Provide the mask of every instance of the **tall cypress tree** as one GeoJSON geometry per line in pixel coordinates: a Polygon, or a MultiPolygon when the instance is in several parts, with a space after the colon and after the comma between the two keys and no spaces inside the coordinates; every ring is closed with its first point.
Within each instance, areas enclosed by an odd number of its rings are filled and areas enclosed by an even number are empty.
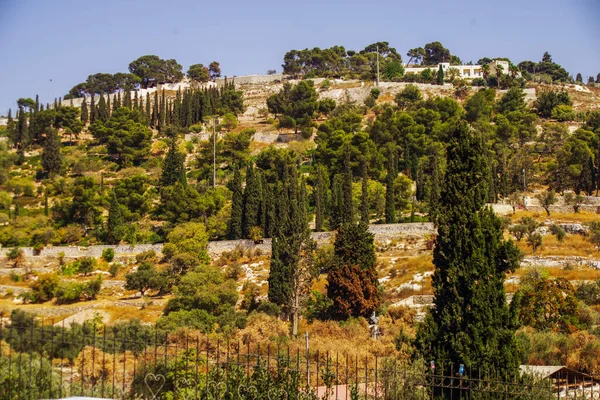
{"type": "Polygon", "coordinates": [[[90,106],[90,123],[91,123],[95,122],[97,115],[97,111],[95,103],[95,97],[93,91],[91,95],[90,106]]]}
{"type": "Polygon", "coordinates": [[[115,244],[120,242],[123,237],[123,226],[125,222],[123,211],[122,207],[118,201],[115,190],[112,191],[109,209],[106,232],[106,239],[107,243],[111,244],[115,244]]]}
{"type": "Polygon", "coordinates": [[[110,94],[107,94],[106,97],[106,119],[110,118],[111,113],[112,111],[111,107],[111,103],[110,94]]]}
{"type": "Polygon", "coordinates": [[[52,177],[60,173],[62,162],[62,155],[60,151],[61,147],[60,137],[55,129],[49,128],[43,146],[43,150],[41,158],[42,167],[49,177],[52,177]]]}
{"type": "Polygon", "coordinates": [[[512,374],[518,372],[519,360],[514,335],[516,327],[513,316],[507,305],[503,284],[507,273],[518,267],[520,251],[509,241],[503,241],[501,223],[492,210],[484,205],[487,192],[485,178],[488,168],[483,141],[474,134],[465,121],[459,121],[451,135],[447,156],[447,170],[436,219],[438,232],[434,249],[435,272],[432,278],[432,284],[435,297],[434,304],[417,334],[416,347],[427,360],[432,359],[446,367],[463,365],[468,369],[479,369],[499,375],[512,374]]]}
{"type": "Polygon", "coordinates": [[[124,107],[128,107],[126,108],[132,109],[132,105],[131,92],[128,90],[127,90],[123,92],[122,105],[124,107]]]}
{"type": "Polygon", "coordinates": [[[141,105],[140,100],[138,96],[138,92],[137,89],[134,93],[133,107],[136,111],[137,110],[141,111],[141,105]]]}
{"type": "Polygon", "coordinates": [[[443,85],[444,83],[444,72],[442,68],[442,65],[440,64],[438,69],[437,76],[437,84],[439,85],[443,85]]]}
{"type": "Polygon", "coordinates": [[[98,102],[98,106],[97,117],[100,121],[105,122],[108,120],[109,116],[107,108],[106,100],[102,94],[100,94],[100,98],[98,102]]]}
{"type": "Polygon", "coordinates": [[[315,194],[315,231],[319,232],[323,231],[323,227],[325,215],[325,207],[327,187],[326,171],[324,166],[319,165],[317,168],[317,178],[315,194]]]}
{"type": "Polygon", "coordinates": [[[151,122],[152,120],[151,105],[150,94],[148,93],[146,93],[145,106],[145,113],[147,120],[147,121],[151,122]]]}
{"type": "Polygon", "coordinates": [[[354,211],[352,191],[353,175],[351,167],[350,148],[347,144],[345,148],[344,166],[344,170],[343,195],[343,202],[341,212],[342,218],[341,223],[349,223],[353,222],[354,218],[354,211]]]}
{"type": "Polygon", "coordinates": [[[84,124],[87,123],[87,122],[89,118],[89,113],[86,99],[85,96],[82,100],[81,109],[81,117],[80,115],[81,120],[84,124]]]}
{"type": "Polygon", "coordinates": [[[260,225],[260,206],[262,201],[261,196],[262,189],[261,188],[261,180],[259,175],[252,165],[247,166],[246,179],[246,184],[244,192],[244,200],[242,226],[242,236],[248,239],[250,230],[252,228],[260,225]]]}
{"type": "Polygon", "coordinates": [[[242,229],[243,207],[242,177],[238,167],[234,166],[234,174],[232,182],[232,206],[230,219],[228,227],[228,232],[227,237],[231,240],[236,240],[242,238],[242,229]]]}
{"type": "Polygon", "coordinates": [[[390,152],[390,156],[388,164],[388,171],[386,179],[386,187],[385,210],[385,220],[387,224],[392,224],[396,222],[395,190],[394,186],[397,175],[395,156],[393,151],[390,152]]]}
{"type": "Polygon", "coordinates": [[[344,220],[345,211],[344,210],[344,174],[336,174],[333,178],[332,188],[330,222],[330,229],[336,230],[340,227],[344,220]]]}
{"type": "Polygon", "coordinates": [[[167,154],[165,157],[160,181],[160,185],[164,187],[173,185],[177,182],[180,182],[184,187],[187,185],[186,172],[184,163],[185,159],[185,155],[178,151],[175,140],[171,140],[167,154]]]}
{"type": "Polygon", "coordinates": [[[113,112],[119,108],[121,107],[121,98],[120,91],[119,93],[118,91],[116,96],[114,96],[113,105],[113,112]]]}
{"type": "Polygon", "coordinates": [[[310,234],[306,217],[303,195],[303,191],[300,187],[297,171],[295,165],[286,166],[277,201],[277,225],[273,236],[270,269],[268,281],[268,297],[271,302],[281,306],[287,315],[291,314],[294,306],[293,301],[298,289],[297,271],[302,255],[302,248],[310,242],[310,234]]]}
{"type": "Polygon", "coordinates": [[[368,190],[368,178],[366,162],[363,161],[362,166],[362,175],[361,198],[361,203],[360,207],[361,223],[368,225],[370,221],[369,220],[369,213],[368,190]]]}

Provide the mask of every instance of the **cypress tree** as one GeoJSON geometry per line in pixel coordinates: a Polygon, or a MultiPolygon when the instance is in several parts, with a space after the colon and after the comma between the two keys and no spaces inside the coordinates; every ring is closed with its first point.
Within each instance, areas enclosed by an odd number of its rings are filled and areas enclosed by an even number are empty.
{"type": "Polygon", "coordinates": [[[91,95],[90,108],[90,123],[91,123],[95,122],[97,115],[97,110],[95,105],[95,101],[94,94],[93,91],[91,95]]]}
{"type": "Polygon", "coordinates": [[[28,146],[30,141],[29,138],[29,128],[28,123],[27,116],[23,108],[19,107],[17,118],[17,130],[16,139],[14,143],[21,152],[28,146]]]}
{"type": "Polygon", "coordinates": [[[285,168],[284,175],[280,188],[277,203],[277,225],[274,232],[272,243],[272,250],[269,276],[268,281],[268,297],[271,302],[281,306],[288,316],[293,310],[293,301],[298,289],[297,273],[303,247],[310,242],[310,234],[306,217],[303,195],[303,191],[300,187],[296,166],[292,165],[285,168]]]}
{"type": "Polygon", "coordinates": [[[60,172],[62,164],[61,144],[59,136],[56,130],[51,128],[50,128],[44,141],[43,150],[41,157],[41,161],[43,169],[51,178],[60,172]]]}
{"type": "Polygon", "coordinates": [[[49,207],[48,192],[48,188],[46,187],[44,191],[44,214],[45,216],[49,216],[49,207]]]}
{"type": "Polygon", "coordinates": [[[378,289],[378,281],[376,269],[376,259],[373,234],[368,231],[368,224],[348,222],[342,225],[337,231],[334,244],[334,254],[335,258],[334,265],[328,273],[327,295],[333,302],[331,309],[332,316],[337,319],[344,319],[361,316],[368,317],[380,306],[381,301],[378,289]]]}
{"type": "Polygon", "coordinates": [[[133,107],[136,111],[137,110],[141,111],[141,105],[140,100],[138,96],[138,92],[137,89],[134,93],[133,107]]]}
{"type": "Polygon", "coordinates": [[[127,90],[123,92],[122,105],[124,107],[128,107],[126,108],[132,109],[132,105],[131,92],[128,90],[127,90]]]}
{"type": "Polygon", "coordinates": [[[160,181],[160,185],[163,187],[174,185],[176,182],[180,182],[184,187],[187,185],[186,172],[184,163],[185,159],[185,155],[178,151],[175,140],[171,140],[167,154],[165,157],[160,181]]]}
{"type": "Polygon", "coordinates": [[[343,200],[343,204],[341,204],[341,212],[342,218],[341,223],[349,223],[353,222],[354,218],[354,212],[352,190],[353,175],[351,167],[350,152],[350,148],[347,144],[345,150],[344,165],[343,200]]]}
{"type": "Polygon", "coordinates": [[[167,106],[166,97],[164,89],[163,90],[161,96],[159,115],[158,126],[158,130],[161,131],[163,130],[166,124],[167,118],[167,106]]]}
{"type": "Polygon", "coordinates": [[[159,100],[158,91],[159,90],[155,91],[154,100],[152,107],[152,111],[151,124],[155,129],[158,125],[159,117],[159,100]]]}
{"type": "Polygon", "coordinates": [[[327,188],[326,180],[325,173],[326,175],[325,167],[318,165],[317,168],[317,180],[315,194],[315,231],[320,233],[323,229],[323,226],[325,214],[325,200],[327,188]]]}
{"type": "Polygon", "coordinates": [[[438,69],[437,76],[437,84],[439,85],[443,85],[444,83],[444,72],[442,68],[441,63],[438,69]]]}
{"type": "Polygon", "coordinates": [[[268,214],[268,201],[266,197],[268,194],[267,180],[265,174],[261,173],[259,169],[257,169],[257,173],[259,174],[261,183],[261,197],[260,212],[259,225],[263,232],[263,236],[267,237],[268,228],[267,224],[268,214]]]}
{"type": "Polygon", "coordinates": [[[110,117],[112,109],[111,108],[111,103],[110,94],[107,94],[106,97],[106,121],[110,117]]]}
{"type": "Polygon", "coordinates": [[[276,202],[278,198],[278,194],[277,187],[273,184],[267,184],[265,179],[265,185],[263,185],[264,190],[265,210],[265,214],[264,237],[273,237],[276,224],[277,220],[276,211],[276,202]]]}
{"type": "Polygon", "coordinates": [[[234,168],[234,174],[232,182],[232,206],[231,215],[228,227],[228,232],[227,237],[231,240],[236,240],[242,237],[243,202],[242,179],[239,169],[236,165],[234,168]]]}
{"type": "Polygon", "coordinates": [[[100,93],[100,98],[98,102],[98,106],[97,117],[100,121],[105,122],[107,121],[109,117],[107,109],[107,105],[103,95],[101,94],[100,93]]]}
{"type": "Polygon", "coordinates": [[[431,216],[431,220],[434,221],[436,216],[437,210],[441,195],[441,190],[443,182],[443,160],[440,155],[436,153],[433,157],[431,163],[432,161],[431,186],[429,192],[429,197],[428,201],[429,205],[429,215],[431,216]]]}
{"type": "Polygon", "coordinates": [[[117,92],[116,96],[114,96],[113,105],[113,112],[119,108],[121,107],[121,99],[120,92],[117,92]]]}
{"type": "Polygon", "coordinates": [[[151,109],[150,93],[146,93],[145,108],[145,112],[147,120],[147,121],[151,122],[152,118],[151,109]]]}
{"type": "Polygon", "coordinates": [[[246,178],[246,184],[243,197],[244,201],[243,203],[242,236],[248,239],[250,230],[252,228],[260,225],[260,206],[262,201],[261,196],[262,189],[261,188],[261,182],[260,177],[252,165],[247,167],[246,178]]]}
{"type": "Polygon", "coordinates": [[[112,244],[118,244],[123,237],[123,226],[125,222],[122,206],[119,203],[114,189],[112,192],[109,209],[106,232],[106,237],[107,243],[112,244]]]}
{"type": "Polygon", "coordinates": [[[80,115],[81,120],[84,124],[88,122],[89,116],[88,108],[86,98],[84,97],[82,101],[81,108],[81,117],[80,115]]]}
{"type": "MultiPolygon", "coordinates": [[[[515,319],[507,305],[503,285],[506,273],[518,267],[520,251],[511,243],[503,240],[500,219],[484,204],[487,192],[486,182],[481,178],[486,176],[488,168],[483,140],[476,137],[465,121],[459,121],[451,135],[447,156],[447,170],[440,200],[436,221],[438,232],[434,249],[435,272],[432,278],[434,305],[417,331],[416,347],[427,360],[432,359],[448,368],[464,364],[468,372],[471,368],[493,373],[499,376],[511,375],[518,372],[519,360],[514,334],[516,327],[515,319]]],[[[512,306],[518,305],[518,299],[514,299],[512,306]]]]}
{"type": "Polygon", "coordinates": [[[368,176],[367,171],[366,162],[363,161],[362,168],[362,174],[361,199],[360,213],[361,217],[361,223],[368,225],[370,221],[369,220],[369,213],[368,190],[368,176]]]}
{"type": "Polygon", "coordinates": [[[330,225],[330,228],[334,230],[338,229],[343,222],[344,216],[344,174],[336,174],[333,178],[332,189],[330,225]]]}
{"type": "Polygon", "coordinates": [[[387,224],[392,224],[396,222],[396,218],[395,213],[396,209],[395,200],[395,191],[394,187],[396,176],[397,178],[396,164],[394,152],[390,152],[390,156],[388,164],[388,171],[386,179],[386,187],[385,210],[385,220],[387,224]]]}

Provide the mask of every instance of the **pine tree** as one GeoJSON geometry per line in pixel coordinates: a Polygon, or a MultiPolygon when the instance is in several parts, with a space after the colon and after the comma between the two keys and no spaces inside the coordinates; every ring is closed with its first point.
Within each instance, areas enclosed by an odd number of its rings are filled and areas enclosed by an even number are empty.
{"type": "Polygon", "coordinates": [[[378,281],[376,269],[376,259],[373,234],[368,231],[368,224],[361,223],[357,224],[350,222],[341,226],[337,231],[334,246],[335,263],[328,275],[327,295],[332,301],[331,313],[335,319],[344,319],[361,316],[368,317],[378,308],[381,303],[378,287],[378,281]]]}
{"type": "Polygon", "coordinates": [[[163,187],[174,185],[176,182],[180,182],[185,187],[187,183],[185,165],[184,166],[185,155],[178,151],[175,139],[170,141],[169,149],[163,163],[163,167],[160,181],[160,185],[163,187]]]}
{"type": "Polygon", "coordinates": [[[242,177],[237,165],[234,169],[234,174],[232,182],[232,204],[231,215],[228,227],[228,232],[227,237],[231,240],[236,240],[242,238],[242,229],[243,205],[242,177]]]}
{"type": "Polygon", "coordinates": [[[247,169],[246,176],[246,184],[243,197],[244,201],[243,208],[242,236],[248,239],[250,230],[252,228],[260,225],[260,208],[262,200],[261,196],[262,192],[261,183],[261,177],[251,164],[247,169]]]}
{"type": "Polygon", "coordinates": [[[576,78],[576,82],[583,83],[582,73],[581,75],[581,73],[577,73],[576,78]]]}
{"type": "Polygon", "coordinates": [[[390,152],[390,156],[388,164],[388,171],[386,179],[386,187],[385,210],[385,220],[387,224],[392,224],[396,222],[395,190],[394,186],[397,175],[395,157],[394,152],[390,152]]]}
{"type": "Polygon", "coordinates": [[[442,65],[440,65],[437,74],[437,84],[439,85],[443,85],[444,83],[444,72],[442,68],[442,65]]]}
{"type": "Polygon", "coordinates": [[[62,164],[62,155],[60,151],[61,145],[60,138],[56,130],[52,128],[48,130],[47,135],[44,141],[43,150],[41,157],[41,161],[43,169],[51,178],[60,173],[62,164]]]}
{"type": "Polygon", "coordinates": [[[434,305],[417,334],[416,345],[422,356],[448,368],[464,364],[467,370],[476,368],[503,376],[517,372],[519,363],[514,334],[516,328],[512,314],[507,305],[503,284],[506,274],[518,267],[519,251],[512,243],[503,240],[500,221],[490,208],[484,207],[487,191],[486,184],[482,177],[486,176],[488,167],[482,141],[474,135],[465,121],[460,121],[451,135],[447,156],[447,170],[437,215],[438,232],[434,249],[435,272],[431,280],[435,296],[434,305]]]}
{"type": "Polygon", "coordinates": [[[158,127],[159,115],[159,101],[158,90],[157,90],[153,93],[155,93],[154,98],[152,115],[151,119],[151,123],[152,127],[156,128],[158,127]]]}
{"type": "Polygon", "coordinates": [[[116,244],[120,242],[123,237],[123,226],[125,222],[122,206],[119,203],[114,189],[112,192],[109,209],[106,232],[106,239],[107,243],[112,244],[116,244]]]}
{"type": "Polygon", "coordinates": [[[81,120],[84,124],[88,122],[89,116],[88,108],[86,99],[85,96],[82,100],[81,109],[81,120]]]}

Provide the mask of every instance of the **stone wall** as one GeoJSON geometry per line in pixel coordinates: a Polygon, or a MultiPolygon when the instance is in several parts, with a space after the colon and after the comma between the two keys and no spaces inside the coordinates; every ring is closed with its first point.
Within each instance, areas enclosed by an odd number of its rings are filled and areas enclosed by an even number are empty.
{"type": "MultiPolygon", "coordinates": [[[[30,247],[22,248],[25,257],[48,258],[58,258],[61,253],[68,259],[75,259],[83,257],[101,257],[102,251],[108,248],[114,249],[116,258],[133,257],[138,254],[146,251],[153,250],[158,254],[162,253],[163,244],[118,245],[97,245],[85,247],[77,246],[49,246],[36,253],[34,249],[30,247]]],[[[408,223],[404,224],[391,224],[371,225],[369,229],[375,236],[375,240],[385,240],[402,235],[422,235],[434,232],[433,224],[429,223],[408,223]]],[[[211,241],[208,245],[208,251],[212,258],[219,257],[224,251],[232,251],[238,246],[254,249],[259,249],[265,253],[269,253],[271,249],[271,239],[266,238],[262,244],[255,244],[250,240],[211,241]]],[[[320,245],[330,242],[333,237],[333,232],[317,232],[312,234],[313,238],[320,245]]],[[[0,248],[0,257],[5,258],[11,248],[0,248]]]]}

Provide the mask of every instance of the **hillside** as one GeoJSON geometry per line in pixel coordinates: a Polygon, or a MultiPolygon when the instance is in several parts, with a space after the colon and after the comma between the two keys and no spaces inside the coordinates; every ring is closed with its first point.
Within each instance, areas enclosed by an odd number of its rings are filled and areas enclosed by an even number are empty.
{"type": "Polygon", "coordinates": [[[535,299],[561,281],[560,295],[544,300],[557,309],[555,317],[530,321],[518,331],[520,343],[529,346],[522,362],[556,362],[600,374],[598,326],[600,307],[600,226],[598,221],[600,174],[600,86],[573,84],[549,85],[531,81],[505,88],[471,86],[459,81],[438,84],[383,81],[377,86],[370,80],[332,78],[294,79],[283,74],[219,79],[199,86],[187,80],[154,88],[66,100],[46,108],[32,99],[22,99],[18,113],[2,132],[0,191],[0,309],[6,322],[12,310],[22,310],[67,326],[94,318],[108,325],[128,324],[135,318],[164,332],[183,327],[218,336],[245,337],[264,342],[288,340],[290,311],[271,291],[273,257],[279,272],[295,260],[299,270],[307,258],[312,261],[302,281],[299,331],[315,336],[315,349],[343,349],[358,353],[410,356],[414,348],[401,340],[412,339],[432,300],[433,249],[437,233],[432,223],[446,186],[447,152],[459,123],[464,121],[483,146],[487,173],[477,177],[487,188],[485,199],[501,218],[502,238],[514,240],[523,255],[519,268],[507,274],[504,286],[509,299],[518,292],[535,299]],[[374,237],[374,282],[361,281],[362,288],[373,284],[380,297],[370,307],[379,314],[382,333],[379,342],[368,341],[370,309],[341,317],[333,311],[327,280],[341,261],[335,252],[336,232],[359,221],[368,222],[374,237]],[[572,354],[558,357],[565,341],[572,354]],[[298,261],[288,245],[304,255],[298,261]],[[308,247],[308,236],[316,240],[316,248],[308,247]],[[574,303],[559,303],[562,296],[574,303]],[[545,341],[546,349],[535,347],[545,341]]]}

